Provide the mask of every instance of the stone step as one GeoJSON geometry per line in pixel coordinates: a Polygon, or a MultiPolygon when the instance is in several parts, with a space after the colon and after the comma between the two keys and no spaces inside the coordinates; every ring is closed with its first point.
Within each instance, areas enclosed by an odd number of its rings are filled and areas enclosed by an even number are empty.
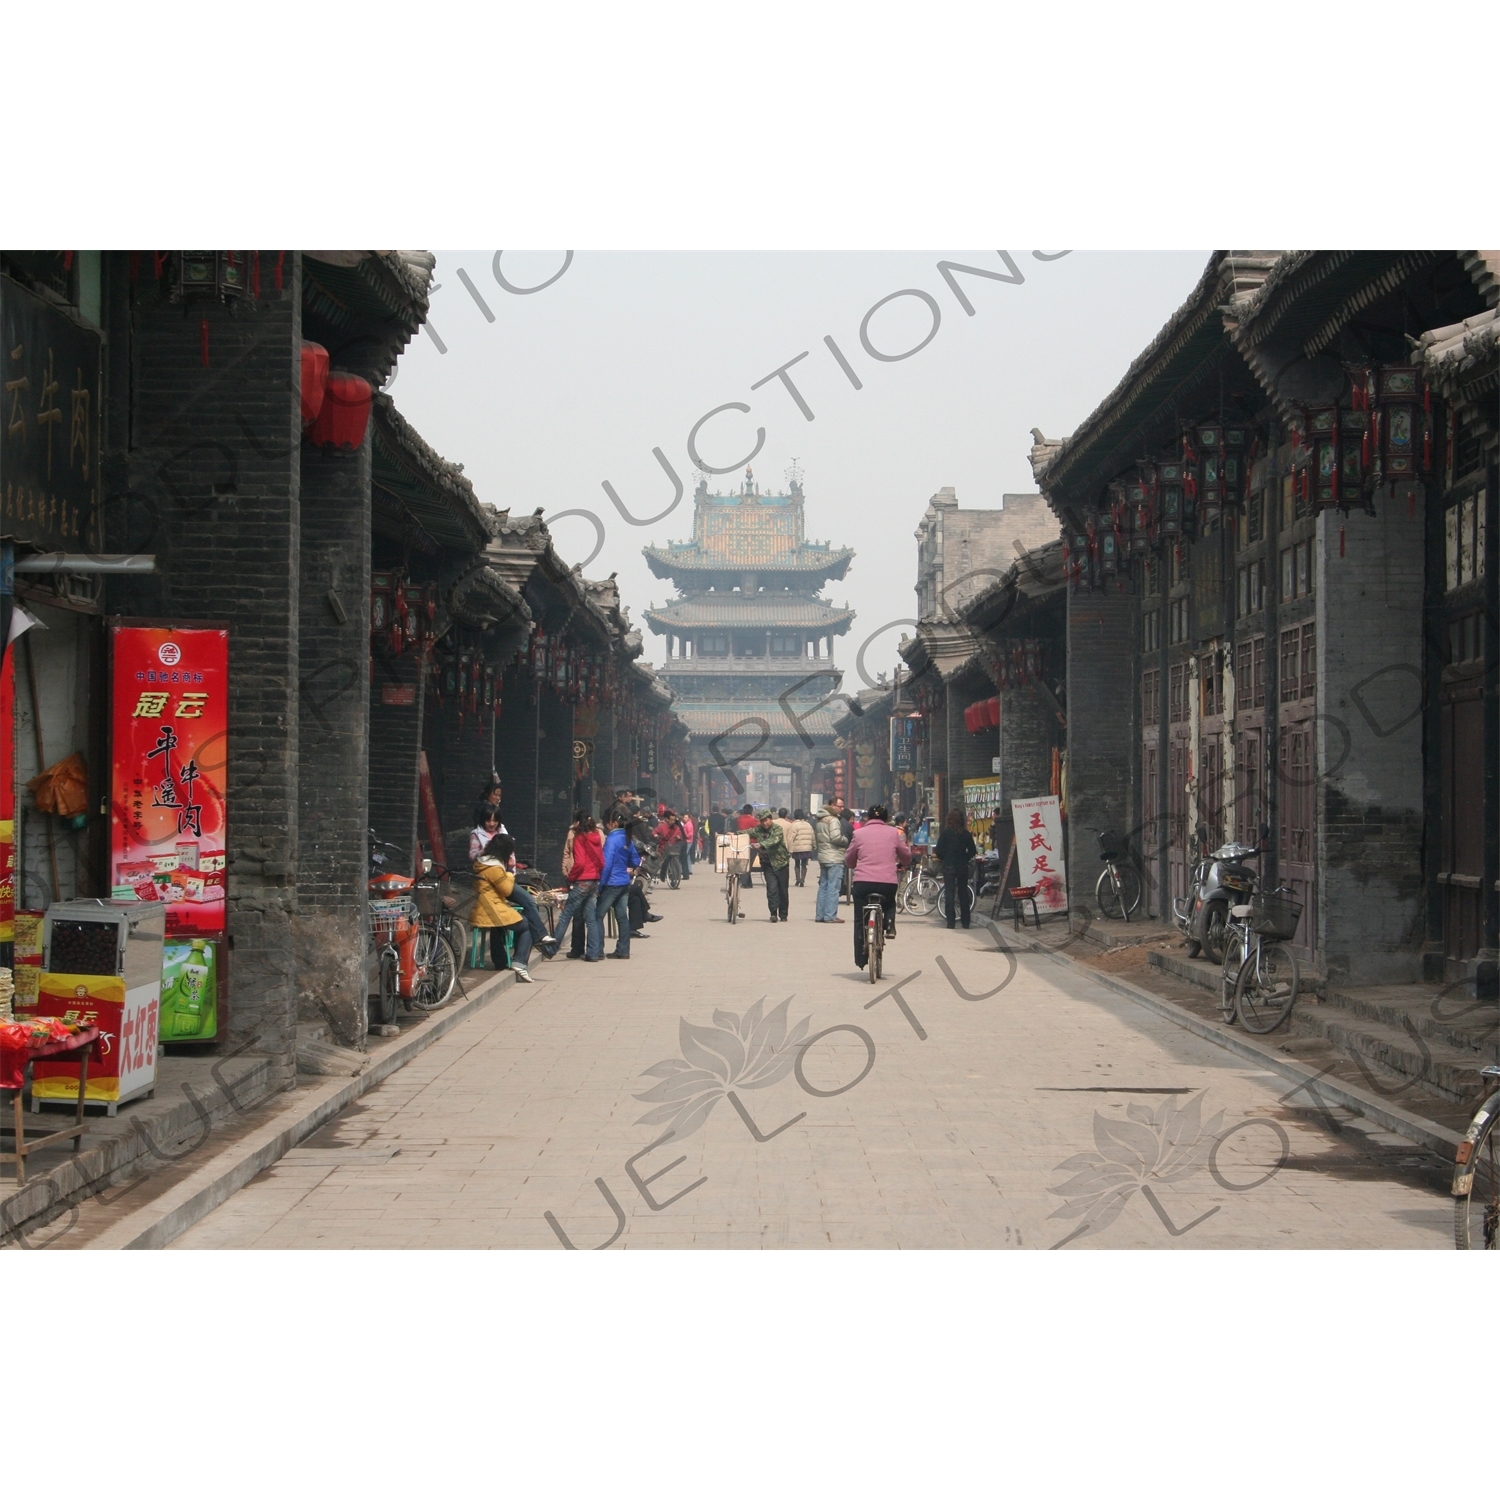
{"type": "Polygon", "coordinates": [[[1482,1053],[1429,1039],[1412,1023],[1402,1025],[1358,1015],[1350,1009],[1321,1003],[1304,1004],[1300,999],[1289,1022],[1291,1038],[1322,1039],[1369,1069],[1373,1087],[1381,1088],[1380,1080],[1397,1089],[1417,1085],[1455,1104],[1469,1104],[1482,1094],[1486,1085],[1479,1072],[1488,1059],[1482,1053]]]}
{"type": "MultiPolygon", "coordinates": [[[[1320,998],[1316,990],[1307,989],[1299,998],[1287,1028],[1277,1033],[1289,1053],[1301,1053],[1326,1043],[1367,1071],[1376,1090],[1421,1087],[1450,1103],[1466,1104],[1483,1091],[1479,1069],[1493,1059],[1494,1029],[1489,1029],[1489,1047],[1482,1047],[1473,1040],[1484,1033],[1484,1023],[1476,1018],[1469,1029],[1455,1027],[1440,1008],[1437,1019],[1431,1014],[1433,997],[1440,992],[1421,986],[1385,986],[1370,994],[1340,991],[1336,1002],[1320,998]]],[[[1149,965],[1219,997],[1221,966],[1173,952],[1152,952],[1149,965]]]]}
{"type": "Polygon", "coordinates": [[[1376,986],[1342,989],[1329,986],[1324,997],[1326,1004],[1362,1021],[1375,1021],[1405,1030],[1408,1021],[1427,1042],[1484,1055],[1484,1061],[1494,1061],[1497,1039],[1500,1035],[1500,1003],[1474,999],[1472,982],[1464,986],[1437,987],[1419,984],[1376,986]]]}
{"type": "Polygon", "coordinates": [[[306,1041],[321,1041],[325,1042],[331,1040],[329,1023],[325,1021],[299,1022],[296,1029],[299,1043],[306,1041]]]}

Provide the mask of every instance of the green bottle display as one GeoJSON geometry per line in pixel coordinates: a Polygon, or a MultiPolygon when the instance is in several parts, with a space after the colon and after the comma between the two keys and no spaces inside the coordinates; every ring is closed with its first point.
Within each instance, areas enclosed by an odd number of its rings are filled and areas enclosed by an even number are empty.
{"type": "Polygon", "coordinates": [[[196,939],[189,942],[169,942],[164,945],[159,1037],[162,1042],[211,1040],[217,1034],[217,982],[216,945],[212,940],[196,939]]]}

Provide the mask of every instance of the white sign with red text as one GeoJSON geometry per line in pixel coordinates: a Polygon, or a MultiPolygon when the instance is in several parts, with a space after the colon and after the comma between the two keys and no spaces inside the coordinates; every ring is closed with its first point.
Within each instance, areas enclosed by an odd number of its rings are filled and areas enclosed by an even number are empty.
{"type": "Polygon", "coordinates": [[[1040,913],[1064,913],[1068,908],[1059,796],[1012,800],[1017,856],[1018,886],[1036,888],[1036,906],[1040,913]]]}

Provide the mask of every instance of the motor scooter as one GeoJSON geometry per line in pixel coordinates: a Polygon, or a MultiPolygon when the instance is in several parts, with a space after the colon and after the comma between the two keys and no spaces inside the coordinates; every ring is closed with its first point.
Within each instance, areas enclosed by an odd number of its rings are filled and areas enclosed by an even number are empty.
{"type": "Polygon", "coordinates": [[[1256,876],[1245,861],[1259,858],[1265,849],[1236,842],[1226,843],[1210,855],[1206,848],[1206,838],[1200,829],[1200,858],[1195,865],[1187,894],[1173,900],[1174,922],[1186,939],[1188,957],[1196,957],[1200,953],[1216,965],[1223,962],[1230,905],[1247,899],[1255,887],[1256,876]]]}

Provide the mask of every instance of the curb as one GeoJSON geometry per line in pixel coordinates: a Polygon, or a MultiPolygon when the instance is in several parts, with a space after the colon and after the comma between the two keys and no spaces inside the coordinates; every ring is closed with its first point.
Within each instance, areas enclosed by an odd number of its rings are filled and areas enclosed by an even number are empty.
{"type": "Polygon", "coordinates": [[[1313,1069],[1248,1038],[1213,1024],[1129,981],[1085,965],[1034,940],[1022,938],[1020,945],[1005,938],[992,918],[980,918],[1000,944],[1042,955],[1063,967],[1141,1005],[1198,1036],[1258,1064],[1307,1089],[1312,1101],[1339,1105],[1451,1161],[1463,1137],[1456,1132],[1383,1100],[1355,1085],[1337,1079],[1320,1069],[1313,1069]]]}
{"type": "Polygon", "coordinates": [[[510,971],[503,971],[480,984],[464,1001],[431,1017],[429,1023],[379,1057],[367,1070],[352,1078],[330,1081],[306,1092],[245,1139],[212,1160],[164,1194],[78,1247],[87,1250],[158,1249],[168,1246],[299,1143],[428,1048],[516,984],[510,971]]]}

